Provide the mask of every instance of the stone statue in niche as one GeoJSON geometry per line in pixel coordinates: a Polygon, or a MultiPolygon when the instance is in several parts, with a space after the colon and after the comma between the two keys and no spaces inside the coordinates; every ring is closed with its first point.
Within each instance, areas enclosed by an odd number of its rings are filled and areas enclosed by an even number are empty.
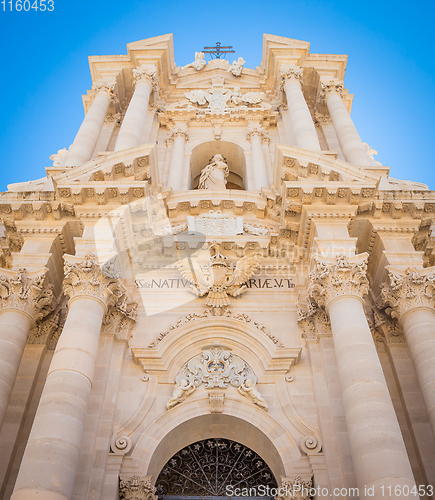
{"type": "Polygon", "coordinates": [[[198,71],[199,71],[205,67],[207,63],[204,59],[206,55],[202,52],[195,52],[195,61],[185,66],[183,69],[185,68],[192,67],[198,71]]]}
{"type": "Polygon", "coordinates": [[[241,57],[240,57],[236,60],[238,61],[234,60],[228,71],[232,73],[234,76],[239,77],[241,76],[243,65],[244,65],[246,61],[241,57]]]}
{"type": "Polygon", "coordinates": [[[201,172],[198,189],[221,190],[226,190],[227,178],[229,174],[228,166],[223,156],[219,154],[215,154],[211,160],[209,165],[206,166],[201,172]]]}

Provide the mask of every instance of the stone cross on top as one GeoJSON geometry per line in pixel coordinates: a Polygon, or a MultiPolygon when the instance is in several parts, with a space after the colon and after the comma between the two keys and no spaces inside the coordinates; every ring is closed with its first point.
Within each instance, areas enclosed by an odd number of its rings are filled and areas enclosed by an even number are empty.
{"type": "Polygon", "coordinates": [[[221,42],[217,42],[215,47],[204,47],[204,48],[203,52],[211,55],[212,59],[214,57],[219,60],[222,56],[228,53],[233,53],[236,51],[232,50],[226,50],[234,48],[231,46],[221,46],[221,42]]]}

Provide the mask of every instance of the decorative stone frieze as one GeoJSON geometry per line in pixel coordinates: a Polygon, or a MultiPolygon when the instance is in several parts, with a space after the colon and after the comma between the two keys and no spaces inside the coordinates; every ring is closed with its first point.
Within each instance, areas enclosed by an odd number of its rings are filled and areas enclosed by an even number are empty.
{"type": "Polygon", "coordinates": [[[43,318],[53,311],[54,305],[54,299],[52,290],[53,286],[46,281],[46,269],[33,278],[29,278],[26,269],[22,268],[15,274],[9,271],[0,270],[0,310],[8,308],[22,310],[31,316],[35,321],[43,318]]]}
{"type": "Polygon", "coordinates": [[[69,261],[70,256],[66,255],[64,257],[65,262],[64,273],[65,277],[63,283],[65,294],[71,299],[80,295],[86,295],[95,297],[101,300],[108,306],[113,305],[119,301],[125,290],[119,279],[120,277],[120,272],[115,270],[114,265],[115,257],[111,258],[103,265],[98,264],[95,254],[90,253],[85,256],[83,261],[77,264],[69,261]]]}
{"type": "Polygon", "coordinates": [[[156,489],[153,485],[150,478],[142,478],[138,476],[132,476],[131,479],[121,479],[119,487],[120,498],[126,500],[157,500],[156,489]]]}
{"type": "Polygon", "coordinates": [[[405,271],[395,270],[391,268],[387,268],[389,272],[388,279],[388,283],[384,283],[381,288],[380,305],[386,308],[386,312],[394,318],[400,319],[402,315],[411,310],[416,308],[423,307],[434,309],[435,274],[432,269],[426,269],[418,270],[414,268],[409,268],[405,271]]]}
{"type": "Polygon", "coordinates": [[[183,367],[175,379],[175,387],[171,397],[166,406],[168,410],[182,402],[199,387],[204,384],[206,389],[226,389],[231,386],[237,388],[239,393],[260,407],[266,410],[268,406],[256,388],[257,378],[252,369],[243,359],[227,350],[220,347],[213,346],[189,360],[183,367]]]}
{"type": "Polygon", "coordinates": [[[320,307],[326,307],[330,301],[339,296],[351,295],[356,296],[362,299],[368,292],[369,286],[369,282],[366,275],[368,254],[363,254],[347,259],[345,255],[340,254],[334,260],[328,259],[323,259],[317,255],[315,258],[315,267],[310,273],[309,295],[320,307]]]}

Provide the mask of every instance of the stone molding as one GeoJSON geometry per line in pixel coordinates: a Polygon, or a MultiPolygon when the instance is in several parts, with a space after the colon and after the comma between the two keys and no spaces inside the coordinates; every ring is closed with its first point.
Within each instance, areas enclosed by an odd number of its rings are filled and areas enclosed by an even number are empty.
{"type": "MultiPolygon", "coordinates": [[[[192,313],[182,317],[174,324],[170,326],[167,330],[161,333],[157,336],[156,341],[149,345],[149,348],[155,348],[167,335],[181,327],[191,322],[201,319],[208,318],[214,316],[212,311],[209,309],[205,309],[202,314],[192,313]]],[[[265,335],[277,346],[284,347],[283,343],[280,343],[277,337],[273,336],[268,328],[262,323],[252,320],[247,314],[239,313],[234,313],[229,309],[227,308],[222,316],[230,318],[252,325],[265,335]]]]}
{"type": "Polygon", "coordinates": [[[64,292],[70,299],[80,296],[91,296],[99,300],[104,303],[106,307],[112,306],[119,301],[125,293],[125,289],[120,280],[120,272],[115,270],[115,256],[106,261],[103,265],[98,264],[95,253],[88,253],[81,262],[77,262],[77,258],[69,255],[64,255],[64,273],[65,277],[63,282],[64,292]]]}
{"type": "Polygon", "coordinates": [[[318,306],[327,308],[330,302],[337,297],[349,295],[357,297],[361,299],[368,293],[369,287],[369,282],[366,276],[368,255],[367,252],[347,259],[345,255],[340,254],[334,259],[326,259],[319,256],[314,256],[315,266],[309,275],[309,295],[315,302],[318,306]]]}
{"type": "Polygon", "coordinates": [[[30,273],[34,276],[29,277],[27,270],[24,267],[15,272],[3,269],[0,270],[0,311],[3,309],[17,309],[31,316],[34,321],[40,320],[54,310],[54,299],[52,290],[53,286],[47,282],[46,277],[47,268],[36,273],[30,273]]]}
{"type": "Polygon", "coordinates": [[[136,475],[128,479],[121,479],[119,488],[120,498],[126,500],[157,500],[156,489],[153,485],[150,478],[142,478],[136,475]]]}
{"type": "Polygon", "coordinates": [[[379,301],[381,306],[385,308],[387,314],[394,318],[400,319],[405,313],[417,308],[429,308],[435,311],[434,302],[435,280],[435,268],[429,268],[418,270],[415,268],[408,268],[404,271],[395,269],[388,265],[388,283],[384,283],[381,287],[381,291],[379,301]]]}

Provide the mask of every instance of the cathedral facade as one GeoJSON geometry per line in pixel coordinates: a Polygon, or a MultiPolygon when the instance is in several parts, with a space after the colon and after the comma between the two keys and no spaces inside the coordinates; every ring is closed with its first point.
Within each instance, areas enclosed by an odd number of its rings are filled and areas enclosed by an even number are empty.
{"type": "Polygon", "coordinates": [[[393,179],[375,157],[376,151],[362,141],[350,117],[353,96],[344,86],[347,55],[310,54],[308,42],[264,34],[261,66],[250,70],[242,60],[207,59],[199,52],[191,64],[179,68],[174,61],[172,34],[127,44],[127,55],[89,57],[93,86],[83,98],[85,117],[71,147],[57,151],[43,179],[10,185],[0,198],[0,498],[18,500],[72,500],[261,498],[287,500],[317,498],[432,498],[435,481],[435,299],[434,236],[435,194],[422,183],[393,179]]]}

